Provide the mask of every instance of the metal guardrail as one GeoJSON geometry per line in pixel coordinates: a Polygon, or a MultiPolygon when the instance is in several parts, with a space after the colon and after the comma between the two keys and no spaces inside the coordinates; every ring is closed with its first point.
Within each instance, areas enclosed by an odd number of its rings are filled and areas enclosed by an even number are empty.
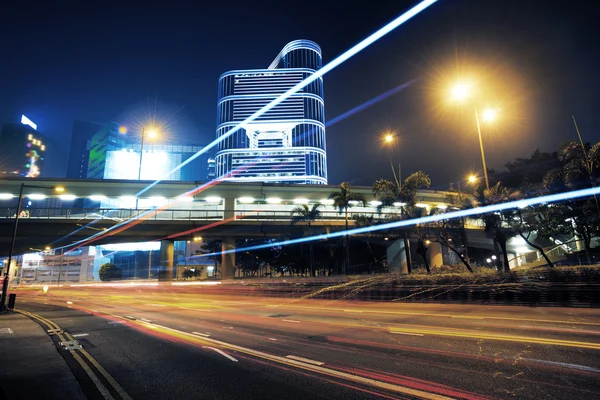
{"type": "MultiPolygon", "coordinates": [[[[237,220],[258,221],[278,221],[290,223],[291,217],[291,211],[285,210],[260,210],[254,211],[213,209],[201,210],[197,209],[181,210],[147,210],[125,209],[110,209],[60,208],[35,208],[22,210],[19,219],[55,220],[92,220],[101,219],[119,222],[128,219],[161,220],[223,220],[226,216],[235,215],[237,220]]],[[[372,215],[375,221],[382,223],[398,217],[399,213],[394,212],[372,213],[366,213],[362,211],[349,211],[349,222],[352,223],[352,216],[360,214],[372,215]]],[[[336,211],[321,211],[321,215],[317,221],[334,221],[341,222],[345,221],[345,215],[336,211]]],[[[15,219],[16,208],[0,209],[0,219],[15,219]]]]}

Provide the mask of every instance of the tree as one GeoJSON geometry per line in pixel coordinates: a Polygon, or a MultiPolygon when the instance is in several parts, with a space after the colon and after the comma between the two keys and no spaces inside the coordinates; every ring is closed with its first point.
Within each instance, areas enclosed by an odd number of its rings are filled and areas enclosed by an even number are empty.
{"type": "Polygon", "coordinates": [[[214,263],[214,277],[217,277],[219,270],[219,266],[222,261],[222,242],[219,240],[207,240],[202,242],[202,245],[200,249],[196,250],[196,255],[207,255],[214,263]]]}
{"type": "MultiPolygon", "coordinates": [[[[582,189],[597,186],[600,181],[600,142],[593,145],[572,141],[564,145],[559,152],[561,167],[550,171],[544,176],[544,187],[551,193],[582,189]]],[[[570,199],[553,205],[550,216],[554,216],[553,223],[554,234],[571,234],[583,244],[587,262],[591,263],[590,251],[592,238],[600,234],[600,207],[597,197],[592,198],[570,199]]]]}
{"type": "MultiPolygon", "coordinates": [[[[302,223],[306,223],[306,232],[309,237],[311,236],[311,225],[316,219],[320,217],[321,213],[319,209],[320,204],[314,204],[309,209],[309,206],[304,204],[295,208],[291,211],[291,224],[302,223]]],[[[314,260],[313,245],[313,241],[309,241],[309,262],[310,266],[311,276],[315,276],[314,260]]]]}
{"type": "MultiPolygon", "coordinates": [[[[502,263],[504,272],[510,272],[509,260],[506,245],[509,238],[516,234],[505,222],[511,218],[512,210],[507,210],[500,212],[493,212],[484,214],[483,217],[485,224],[485,232],[490,233],[494,241],[494,244],[500,247],[502,254],[502,263]]],[[[520,197],[520,192],[516,190],[503,187],[499,181],[496,185],[482,191],[476,192],[476,205],[480,206],[484,206],[503,203],[516,200],[520,197]]]]}
{"type": "Polygon", "coordinates": [[[199,266],[194,266],[192,267],[186,267],[183,272],[182,275],[183,278],[186,279],[194,277],[200,277],[203,271],[203,267],[199,266]]]}
{"type": "MultiPolygon", "coordinates": [[[[372,188],[373,194],[381,203],[379,211],[386,207],[396,206],[399,202],[401,213],[399,219],[410,219],[421,215],[423,211],[415,206],[416,200],[417,190],[430,187],[431,183],[430,177],[424,171],[417,171],[405,178],[403,182],[394,182],[383,179],[376,180],[372,188]]],[[[409,234],[410,230],[403,229],[404,246],[408,273],[412,271],[410,249],[409,234]]]]}
{"type": "Polygon", "coordinates": [[[360,202],[364,205],[367,203],[364,195],[360,193],[355,193],[351,192],[350,186],[347,182],[343,182],[340,186],[340,190],[332,193],[328,198],[333,199],[333,206],[337,208],[340,213],[345,212],[345,227],[346,231],[345,240],[345,261],[342,267],[342,273],[346,274],[346,268],[349,268],[350,264],[349,239],[347,232],[348,230],[348,210],[352,205],[353,202],[360,202]]]}
{"type": "Polygon", "coordinates": [[[407,207],[415,206],[417,190],[430,187],[431,183],[430,177],[424,171],[417,171],[406,177],[401,184],[397,184],[391,181],[383,179],[376,180],[372,188],[374,196],[382,203],[380,207],[392,206],[396,203],[402,203],[401,209],[404,213],[407,207]]]}
{"type": "Polygon", "coordinates": [[[105,263],[100,267],[99,272],[99,277],[101,281],[109,281],[122,279],[122,270],[116,264],[110,263],[105,263]]]}
{"type": "Polygon", "coordinates": [[[427,253],[428,249],[426,245],[426,241],[423,237],[419,237],[416,250],[417,254],[421,255],[424,261],[427,273],[430,274],[431,272],[428,258],[427,257],[427,253]]]}
{"type": "Polygon", "coordinates": [[[521,188],[533,184],[538,184],[542,183],[545,173],[550,170],[561,166],[557,152],[547,153],[537,149],[527,158],[517,157],[512,161],[505,163],[506,171],[495,173],[490,175],[490,183],[494,184],[501,180],[506,187],[521,188]]]}
{"type": "MultiPolygon", "coordinates": [[[[358,215],[354,215],[353,218],[357,227],[369,227],[375,225],[375,223],[373,215],[360,214],[358,215]]],[[[369,272],[372,272],[373,259],[374,257],[371,244],[371,239],[372,233],[367,231],[364,235],[369,253],[370,258],[369,267],[369,272]]]]}

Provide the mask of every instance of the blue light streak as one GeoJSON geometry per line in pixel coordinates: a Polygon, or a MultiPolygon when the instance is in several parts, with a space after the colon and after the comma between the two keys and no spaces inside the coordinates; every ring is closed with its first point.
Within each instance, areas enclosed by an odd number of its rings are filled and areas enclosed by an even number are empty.
{"type": "Polygon", "coordinates": [[[392,222],[373,226],[357,228],[313,236],[287,240],[266,244],[252,246],[215,253],[207,254],[204,256],[209,256],[262,249],[277,246],[282,246],[334,238],[349,235],[360,234],[389,229],[400,228],[441,221],[467,217],[511,209],[556,202],[577,198],[593,196],[600,193],[600,187],[549,195],[528,199],[522,199],[510,202],[456,211],[412,219],[392,222]]]}
{"type": "MultiPolygon", "coordinates": [[[[216,139],[168,173],[165,178],[169,176],[202,155],[222,141],[241,129],[241,127],[259,118],[266,112],[281,103],[289,97],[314,81],[320,78],[338,66],[395,29],[438,1],[439,0],[423,0],[418,4],[378,30],[330,62],[260,109],[225,134],[216,139]]],[[[152,183],[140,191],[134,196],[138,197],[162,181],[164,178],[152,183]]]]}
{"type": "MultiPolygon", "coordinates": [[[[216,145],[239,130],[243,125],[253,121],[303,88],[324,75],[369,46],[438,1],[439,0],[424,0],[369,36],[354,46],[284,93],[253,114],[224,135],[216,139],[168,173],[166,177],[179,170],[216,145]]],[[[414,80],[397,88],[391,90],[369,101],[370,104],[365,108],[402,89],[407,85],[411,84],[414,80]]],[[[114,226],[105,231],[91,236],[84,240],[81,240],[70,245],[75,246],[88,240],[99,236],[122,225],[118,223],[118,226],[114,226]]],[[[162,181],[164,177],[150,184],[135,195],[136,198],[140,196],[162,181]]],[[[356,108],[343,114],[328,122],[332,124],[357,112],[356,108]]],[[[76,230],[74,233],[94,224],[101,219],[97,219],[76,230]]],[[[149,210],[141,216],[153,211],[149,210]]],[[[63,237],[64,238],[72,235],[70,234],[63,237]]],[[[53,243],[59,242],[59,239],[53,243]]]]}
{"type": "Polygon", "coordinates": [[[326,128],[357,113],[379,102],[408,87],[414,83],[417,79],[414,79],[397,87],[387,91],[377,96],[350,110],[345,112],[334,118],[326,122],[326,128]]]}

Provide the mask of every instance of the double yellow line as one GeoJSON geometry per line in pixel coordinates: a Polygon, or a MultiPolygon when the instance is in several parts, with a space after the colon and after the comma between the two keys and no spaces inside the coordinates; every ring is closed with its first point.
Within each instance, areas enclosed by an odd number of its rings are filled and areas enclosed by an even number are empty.
{"type": "MultiPolygon", "coordinates": [[[[107,371],[83,348],[79,348],[70,351],[74,358],[86,373],[99,391],[106,400],[117,400],[111,393],[90,366],[90,363],[105,379],[122,400],[133,400],[107,371]]],[[[76,340],[68,332],[64,332],[55,322],[36,314],[21,310],[15,310],[18,312],[38,322],[43,326],[47,327],[47,331],[51,331],[56,334],[61,342],[68,342],[76,340]]]]}

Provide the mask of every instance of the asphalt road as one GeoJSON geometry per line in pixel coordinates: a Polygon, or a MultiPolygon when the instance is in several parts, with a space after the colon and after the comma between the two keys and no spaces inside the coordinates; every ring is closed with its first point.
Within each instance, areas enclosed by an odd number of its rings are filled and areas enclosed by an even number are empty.
{"type": "MultiPolygon", "coordinates": [[[[141,286],[105,287],[53,289],[44,295],[39,289],[18,292],[17,308],[45,318],[76,338],[85,349],[133,399],[340,399],[409,398],[587,399],[600,398],[600,309],[512,307],[500,306],[385,303],[229,296],[217,287],[197,286],[141,286]]],[[[75,373],[88,397],[103,398],[82,375],[75,373]]]]}

